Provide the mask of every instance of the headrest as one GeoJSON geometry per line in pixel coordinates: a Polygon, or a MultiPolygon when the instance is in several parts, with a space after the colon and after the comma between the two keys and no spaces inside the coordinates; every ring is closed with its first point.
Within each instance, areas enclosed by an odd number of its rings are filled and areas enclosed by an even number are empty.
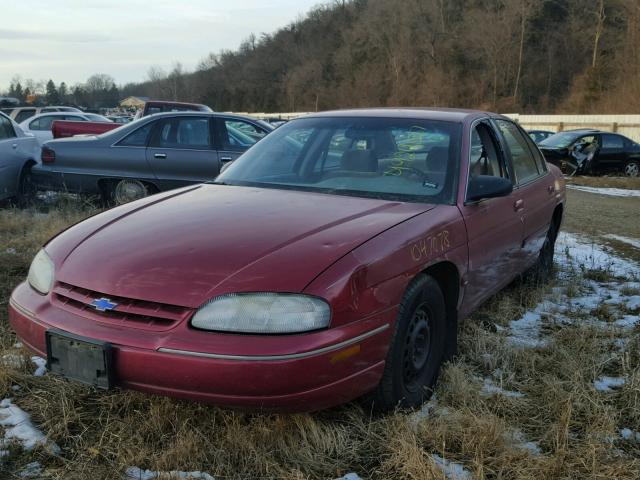
{"type": "Polygon", "coordinates": [[[341,169],[350,171],[369,172],[376,172],[378,167],[378,162],[371,150],[348,150],[343,153],[341,160],[341,169]]]}
{"type": "Polygon", "coordinates": [[[448,163],[449,147],[437,146],[431,148],[428,153],[426,160],[427,166],[431,167],[431,169],[444,166],[448,163]]]}

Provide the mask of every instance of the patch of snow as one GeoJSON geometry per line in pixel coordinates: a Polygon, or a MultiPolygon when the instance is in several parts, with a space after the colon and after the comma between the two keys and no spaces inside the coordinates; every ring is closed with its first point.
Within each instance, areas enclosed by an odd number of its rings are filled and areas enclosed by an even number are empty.
{"type": "Polygon", "coordinates": [[[542,451],[538,443],[539,442],[528,441],[522,431],[514,428],[507,433],[506,438],[510,443],[529,452],[531,456],[538,456],[542,455],[542,451]]]}
{"type": "Polygon", "coordinates": [[[2,365],[13,368],[22,368],[24,365],[24,358],[18,354],[8,353],[10,354],[5,354],[1,356],[0,362],[2,365]]]}
{"type": "Polygon", "coordinates": [[[216,480],[210,474],[198,471],[187,472],[183,471],[175,471],[163,472],[159,471],[143,470],[137,467],[128,467],[125,473],[125,480],[146,480],[163,479],[161,480],[169,479],[174,480],[174,479],[197,480],[216,480]]]}
{"type": "Polygon", "coordinates": [[[51,454],[56,454],[60,453],[60,448],[53,442],[49,441],[45,435],[31,423],[29,414],[13,404],[9,398],[5,398],[0,403],[0,426],[5,428],[4,440],[0,441],[2,447],[12,440],[18,440],[26,450],[31,450],[37,445],[43,445],[51,454]]]}
{"type": "Polygon", "coordinates": [[[640,197],[640,190],[623,189],[615,188],[593,187],[578,185],[568,184],[567,188],[586,192],[604,195],[622,197],[640,197]]]}
{"type": "Polygon", "coordinates": [[[619,388],[625,384],[625,378],[619,377],[601,376],[593,382],[596,390],[606,392],[612,391],[615,388],[619,388]]]}
{"type": "Polygon", "coordinates": [[[521,398],[525,396],[523,393],[515,391],[506,390],[495,384],[491,378],[485,378],[483,384],[481,392],[485,395],[489,395],[498,394],[502,395],[506,397],[515,398],[521,398]]]}
{"type": "Polygon", "coordinates": [[[640,309],[640,295],[636,295],[628,297],[625,303],[626,308],[630,309],[631,310],[635,310],[640,309]]]}
{"type": "Polygon", "coordinates": [[[619,327],[624,328],[629,328],[635,326],[639,319],[640,318],[636,315],[624,315],[622,318],[615,321],[614,324],[619,327]]]}
{"type": "Polygon", "coordinates": [[[640,249],[640,239],[635,239],[623,236],[612,234],[608,234],[603,237],[610,239],[616,240],[631,245],[636,248],[640,249]]]}
{"type": "Polygon", "coordinates": [[[21,386],[19,385],[12,385],[11,387],[13,391],[19,391],[21,388],[21,386]]]}
{"type": "Polygon", "coordinates": [[[46,372],[46,359],[43,358],[38,356],[31,356],[31,361],[35,364],[37,368],[33,374],[35,376],[43,376],[46,372]]]}
{"type": "Polygon", "coordinates": [[[5,251],[6,255],[7,254],[15,255],[17,252],[15,248],[7,248],[5,251]]]}
{"type": "Polygon", "coordinates": [[[635,441],[636,443],[640,443],[640,432],[636,431],[634,431],[628,428],[625,428],[620,430],[620,435],[624,440],[635,441]]]}
{"type": "Polygon", "coordinates": [[[609,252],[602,246],[583,236],[565,232],[561,232],[558,236],[556,246],[557,259],[561,265],[571,268],[571,267],[582,266],[589,269],[595,269],[608,271],[614,275],[629,277],[637,277],[640,273],[640,267],[636,264],[632,262],[621,258],[609,252]]]}
{"type": "Polygon", "coordinates": [[[334,480],[362,480],[356,473],[350,472],[352,473],[348,473],[345,475],[334,480]]]}
{"type": "Polygon", "coordinates": [[[23,343],[19,341],[14,344],[15,349],[16,348],[21,348],[23,347],[23,343]]]}
{"type": "Polygon", "coordinates": [[[448,480],[471,480],[472,476],[471,472],[465,469],[463,465],[458,463],[447,460],[440,456],[436,454],[430,454],[436,464],[442,471],[448,480]]]}
{"type": "Polygon", "coordinates": [[[19,476],[23,478],[39,478],[42,474],[42,467],[38,461],[27,464],[20,472],[19,476]]]}

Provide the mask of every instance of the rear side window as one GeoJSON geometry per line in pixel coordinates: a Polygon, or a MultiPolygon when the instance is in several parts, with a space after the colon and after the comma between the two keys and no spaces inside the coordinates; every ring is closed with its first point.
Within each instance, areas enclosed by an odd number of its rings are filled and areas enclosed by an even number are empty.
{"type": "Polygon", "coordinates": [[[0,115],[0,140],[3,140],[16,137],[15,131],[10,120],[4,116],[0,115]]]}
{"type": "Polygon", "coordinates": [[[35,109],[24,109],[20,111],[16,115],[15,119],[16,123],[20,123],[29,118],[35,115],[35,109]]]}
{"type": "Polygon", "coordinates": [[[209,122],[208,118],[194,117],[175,117],[157,121],[159,127],[157,128],[151,141],[151,146],[158,148],[191,149],[209,149],[211,145],[209,122]]]}
{"type": "Polygon", "coordinates": [[[606,134],[602,134],[602,149],[624,149],[624,141],[622,137],[616,135],[606,134]]]}
{"type": "Polygon", "coordinates": [[[117,144],[120,146],[141,147],[145,147],[154,122],[149,122],[128,135],[117,144]]]}
{"type": "Polygon", "coordinates": [[[538,169],[540,173],[546,172],[548,170],[546,162],[542,154],[533,140],[527,135],[523,135],[527,142],[529,146],[531,152],[537,165],[538,169]]]}
{"type": "Polygon", "coordinates": [[[52,122],[56,120],[60,120],[64,119],[64,116],[59,116],[48,116],[39,118],[33,121],[29,125],[29,129],[39,131],[46,131],[51,130],[52,126],[52,122]]]}
{"type": "Polygon", "coordinates": [[[523,184],[536,178],[540,173],[536,162],[528,146],[527,140],[515,124],[507,121],[499,119],[495,121],[502,135],[509,150],[512,160],[516,178],[518,184],[523,184]]]}

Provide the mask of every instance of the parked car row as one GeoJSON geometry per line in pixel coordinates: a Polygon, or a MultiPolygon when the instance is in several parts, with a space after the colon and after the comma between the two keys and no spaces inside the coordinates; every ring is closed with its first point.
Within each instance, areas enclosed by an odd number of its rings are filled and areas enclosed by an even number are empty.
{"type": "Polygon", "coordinates": [[[159,113],[96,137],[50,141],[43,148],[43,165],[33,169],[53,182],[83,189],[98,189],[101,181],[116,179],[126,197],[128,184],[162,189],[215,177],[222,166],[253,146],[211,183],[184,187],[106,211],[72,227],[50,240],[34,258],[27,280],[12,292],[8,320],[24,344],[45,359],[51,372],[107,390],[115,386],[235,407],[286,410],[313,410],[333,406],[367,394],[379,411],[418,406],[432,394],[441,364],[456,352],[458,325],[481,304],[529,268],[542,278],[549,276],[566,197],[561,171],[546,162],[529,135],[508,118],[478,111],[406,109],[326,112],[292,120],[269,133],[261,123],[245,117],[203,112],[159,113]]]}
{"type": "Polygon", "coordinates": [[[99,135],[48,141],[42,148],[41,163],[32,169],[33,182],[41,188],[91,194],[100,194],[105,200],[119,204],[142,198],[148,194],[215,179],[224,164],[232,161],[272,130],[268,124],[248,117],[226,114],[198,112],[193,111],[154,114],[99,135]]]}
{"type": "Polygon", "coordinates": [[[29,179],[31,168],[39,162],[40,156],[40,146],[38,141],[34,136],[26,134],[19,125],[4,113],[0,112],[0,200],[11,198],[21,201],[27,196],[30,185],[29,179]]]}

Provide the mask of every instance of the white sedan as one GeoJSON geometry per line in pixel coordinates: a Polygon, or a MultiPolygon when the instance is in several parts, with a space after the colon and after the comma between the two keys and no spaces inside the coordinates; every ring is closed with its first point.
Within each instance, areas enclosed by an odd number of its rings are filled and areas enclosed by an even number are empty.
{"type": "Polygon", "coordinates": [[[40,147],[37,139],[23,131],[20,127],[5,114],[0,112],[0,200],[15,197],[19,200],[24,200],[29,194],[31,190],[30,173],[32,166],[40,162],[40,147]]]}
{"type": "Polygon", "coordinates": [[[101,122],[113,122],[104,116],[91,113],[58,112],[35,115],[19,124],[22,130],[35,136],[41,145],[47,141],[53,139],[53,135],[51,131],[53,122],[57,120],[82,121],[101,122]]]}

